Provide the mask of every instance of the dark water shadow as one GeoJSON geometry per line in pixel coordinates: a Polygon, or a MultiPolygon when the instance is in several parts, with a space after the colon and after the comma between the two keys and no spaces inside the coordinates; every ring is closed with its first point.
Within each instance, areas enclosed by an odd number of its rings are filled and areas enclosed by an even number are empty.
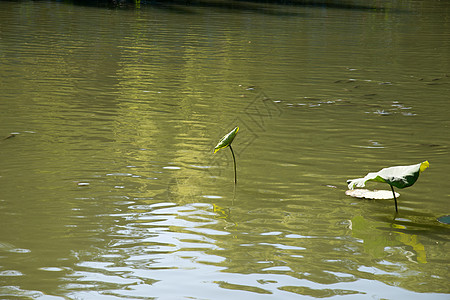
{"type": "MultiPolygon", "coordinates": [[[[337,0],[320,0],[316,1],[312,0],[192,0],[190,1],[182,0],[85,0],[72,0],[63,2],[68,4],[115,9],[135,9],[147,7],[152,7],[158,9],[181,14],[197,14],[193,8],[210,8],[219,9],[223,11],[232,11],[251,12],[269,15],[286,16],[301,16],[305,14],[294,12],[284,11],[279,8],[300,7],[310,7],[324,9],[330,9],[351,10],[377,12],[384,12],[388,9],[375,1],[361,1],[358,4],[353,1],[337,0]]],[[[395,10],[389,8],[390,13],[395,10]]]]}
{"type": "Polygon", "coordinates": [[[189,1],[181,0],[156,1],[122,0],[98,0],[94,1],[84,0],[71,0],[64,3],[82,6],[106,8],[111,9],[139,9],[149,7],[169,12],[180,14],[195,14],[199,13],[194,8],[211,8],[220,10],[226,12],[235,12],[239,11],[244,12],[253,12],[267,15],[286,16],[300,16],[304,14],[279,10],[273,6],[268,8],[267,3],[262,2],[258,3],[247,3],[238,1],[228,0],[189,1]]]}
{"type": "Polygon", "coordinates": [[[288,6],[302,6],[306,7],[329,8],[347,10],[354,10],[385,11],[385,7],[366,4],[372,2],[370,1],[360,1],[365,4],[356,4],[353,2],[346,1],[326,0],[319,1],[309,0],[236,0],[234,1],[241,2],[263,3],[270,4],[274,4],[288,6]]]}

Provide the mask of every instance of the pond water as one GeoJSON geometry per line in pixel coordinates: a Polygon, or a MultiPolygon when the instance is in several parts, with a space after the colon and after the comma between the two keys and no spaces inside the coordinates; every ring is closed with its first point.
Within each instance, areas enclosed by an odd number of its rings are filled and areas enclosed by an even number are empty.
{"type": "MultiPolygon", "coordinates": [[[[450,213],[449,155],[450,69],[450,4],[445,1],[357,1],[288,5],[235,2],[194,1],[189,7],[175,4],[109,8],[41,1],[1,1],[0,8],[0,299],[295,299],[303,298],[396,299],[449,299],[450,227],[436,220],[450,213]],[[431,163],[414,186],[399,191],[399,214],[395,214],[393,200],[369,200],[346,197],[346,181],[389,166],[415,164],[427,160],[431,163]],[[228,148],[212,154],[216,142],[236,125],[241,128],[232,146],[236,153],[238,184],[234,186],[232,157],[228,148]]],[[[381,183],[369,183],[368,189],[390,189],[381,183]]]]}

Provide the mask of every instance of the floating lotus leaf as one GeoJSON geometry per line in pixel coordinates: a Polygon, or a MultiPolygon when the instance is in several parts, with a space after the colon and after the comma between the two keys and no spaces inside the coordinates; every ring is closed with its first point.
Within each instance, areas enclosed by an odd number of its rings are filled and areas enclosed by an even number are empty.
{"type": "Polygon", "coordinates": [[[214,149],[214,153],[223,148],[230,146],[236,135],[239,129],[239,127],[235,127],[235,128],[223,137],[222,138],[215,147],[214,149]]]}
{"type": "MultiPolygon", "coordinates": [[[[345,193],[346,195],[357,198],[374,199],[393,199],[394,197],[391,191],[389,190],[373,190],[373,191],[365,189],[356,189],[354,190],[347,190],[345,193]]],[[[396,192],[395,196],[399,198],[400,194],[396,192]]]]}

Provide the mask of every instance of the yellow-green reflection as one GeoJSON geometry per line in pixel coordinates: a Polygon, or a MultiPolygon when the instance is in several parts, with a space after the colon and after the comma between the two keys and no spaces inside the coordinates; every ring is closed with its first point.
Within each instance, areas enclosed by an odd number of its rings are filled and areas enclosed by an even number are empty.
{"type": "MultiPolygon", "coordinates": [[[[379,229],[387,226],[381,222],[372,221],[368,220],[361,216],[356,216],[350,220],[351,224],[352,236],[363,240],[364,250],[374,258],[379,259],[384,258],[390,254],[384,249],[389,248],[404,247],[410,251],[412,250],[415,256],[414,260],[420,263],[427,263],[425,247],[419,240],[418,236],[401,232],[401,229],[405,229],[406,227],[395,223],[391,224],[392,230],[384,231],[379,229]]],[[[405,259],[414,259],[410,257],[405,257],[405,259]]]]}

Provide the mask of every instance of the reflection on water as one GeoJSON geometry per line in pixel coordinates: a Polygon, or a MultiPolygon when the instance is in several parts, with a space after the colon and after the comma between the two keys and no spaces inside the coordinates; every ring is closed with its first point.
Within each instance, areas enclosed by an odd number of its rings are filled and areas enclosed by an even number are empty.
{"type": "Polygon", "coordinates": [[[366,252],[375,258],[380,259],[391,254],[387,249],[402,248],[398,246],[411,246],[413,251],[405,251],[405,255],[410,261],[421,263],[427,263],[426,258],[426,253],[424,247],[420,242],[417,235],[408,234],[400,231],[402,229],[406,229],[406,226],[396,224],[392,224],[392,229],[398,229],[399,231],[394,230],[388,235],[384,232],[377,234],[377,228],[381,228],[386,225],[380,222],[371,224],[361,216],[355,216],[351,221],[351,227],[354,237],[362,239],[366,252]],[[415,259],[411,257],[415,255],[415,259]]]}
{"type": "Polygon", "coordinates": [[[441,183],[449,168],[448,103],[449,84],[447,35],[450,29],[445,17],[450,7],[443,3],[408,1],[381,4],[377,2],[349,5],[269,5],[256,2],[210,6],[153,5],[132,9],[111,9],[47,2],[0,2],[0,299],[220,299],[241,298],[264,299],[298,299],[299,295],[320,298],[345,296],[357,299],[448,298],[449,227],[436,219],[447,213],[448,185],[441,183]],[[400,215],[393,214],[391,201],[355,199],[345,196],[346,180],[370,171],[393,165],[406,165],[429,159],[431,169],[399,197],[400,215]],[[233,187],[233,163],[229,150],[211,154],[217,140],[237,125],[241,128],[233,144],[237,161],[239,184],[233,187]]]}

